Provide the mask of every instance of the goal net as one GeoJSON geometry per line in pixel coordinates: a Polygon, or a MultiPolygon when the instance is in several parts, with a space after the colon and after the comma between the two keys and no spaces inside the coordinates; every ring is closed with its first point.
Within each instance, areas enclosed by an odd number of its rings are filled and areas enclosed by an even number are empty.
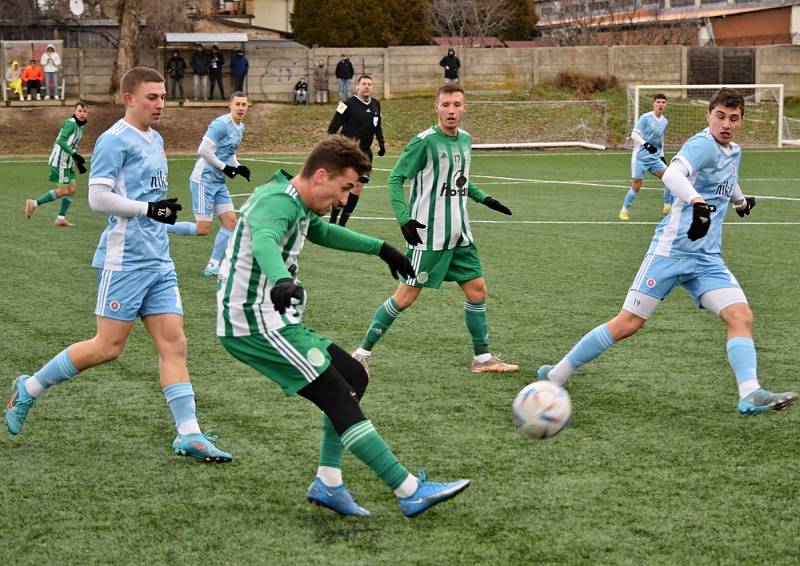
{"type": "Polygon", "coordinates": [[[708,108],[708,101],[715,91],[724,86],[738,90],[745,97],[745,114],[741,130],[737,133],[735,142],[744,147],[781,147],[785,141],[783,137],[783,84],[682,85],[636,85],[628,88],[628,136],[641,115],[652,110],[653,96],[657,93],[663,93],[668,98],[664,114],[670,122],[664,137],[666,148],[677,149],[690,137],[706,127],[706,115],[708,108]]]}
{"type": "Polygon", "coordinates": [[[592,149],[606,149],[608,134],[608,108],[605,100],[565,101],[548,100],[532,101],[478,101],[470,100],[462,125],[473,137],[473,148],[482,149],[571,147],[582,147],[592,149]]]}

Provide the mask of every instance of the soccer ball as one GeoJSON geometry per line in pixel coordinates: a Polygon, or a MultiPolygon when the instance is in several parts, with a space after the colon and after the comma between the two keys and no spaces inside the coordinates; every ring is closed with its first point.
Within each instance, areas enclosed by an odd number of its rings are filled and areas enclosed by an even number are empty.
{"type": "Polygon", "coordinates": [[[512,416],[517,429],[523,434],[531,438],[546,438],[554,436],[566,426],[571,416],[571,399],[564,388],[549,381],[544,380],[534,382],[528,385],[518,393],[512,404],[512,416]]]}

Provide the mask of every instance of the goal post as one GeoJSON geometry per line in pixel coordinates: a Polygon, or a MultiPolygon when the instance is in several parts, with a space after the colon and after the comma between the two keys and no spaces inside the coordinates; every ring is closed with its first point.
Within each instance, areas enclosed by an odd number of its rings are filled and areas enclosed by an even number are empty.
{"type": "Polygon", "coordinates": [[[628,113],[629,135],[639,117],[652,109],[653,94],[662,93],[668,98],[664,114],[670,122],[665,137],[665,147],[678,148],[690,137],[705,127],[708,101],[714,92],[723,87],[734,88],[745,97],[745,115],[741,130],[737,135],[736,142],[743,147],[780,147],[791,141],[784,139],[785,126],[784,119],[784,84],[702,84],[698,85],[678,84],[663,84],[659,85],[635,85],[628,88],[628,113]]]}
{"type": "Polygon", "coordinates": [[[461,126],[473,136],[472,148],[479,149],[551,148],[574,147],[602,150],[606,149],[608,136],[608,109],[606,100],[549,100],[501,101],[470,100],[461,126]]]}

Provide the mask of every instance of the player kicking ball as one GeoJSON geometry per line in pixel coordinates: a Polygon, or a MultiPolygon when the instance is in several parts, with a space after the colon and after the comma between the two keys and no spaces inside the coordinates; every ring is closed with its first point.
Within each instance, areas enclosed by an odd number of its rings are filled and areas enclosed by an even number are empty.
{"type": "Polygon", "coordinates": [[[588,332],[557,365],[538,368],[538,377],[563,385],[575,370],[596,358],[618,341],[631,336],[641,329],[663,299],[678,285],[683,285],[692,296],[696,305],[717,314],[727,326],[727,357],[738,384],[739,396],[738,410],[741,415],[753,415],[785,409],[794,404],[798,396],[795,392],[773,393],[762,388],[758,379],[755,347],[752,337],[752,314],[743,291],[721,257],[721,241],[723,222],[730,201],[740,217],[748,216],[756,203],[755,197],[744,197],[737,181],[742,150],[733,141],[742,124],[745,107],[743,96],[734,89],[722,88],[713,95],[708,105],[707,128],[690,138],[672,160],[663,177],[664,184],[675,195],[672,211],[657,227],[649,249],[631,286],[622,308],[616,317],[588,332]]]}
{"type": "Polygon", "coordinates": [[[435,99],[436,124],[418,134],[408,143],[388,179],[391,202],[402,233],[408,245],[408,255],[417,273],[399,284],[394,294],[377,309],[360,346],[351,354],[367,369],[373,347],[384,336],[400,313],[415,303],[423,288],[438,289],[444,281],[457,282],[464,295],[464,315],[467,328],[472,340],[474,354],[470,367],[472,373],[519,371],[519,366],[507,363],[490,353],[488,340],[487,303],[487,288],[468,218],[467,201],[471,199],[503,214],[511,215],[511,210],[478,188],[469,180],[471,157],[471,136],[460,127],[466,108],[465,95],[462,86],[450,83],[439,88],[435,99]],[[403,184],[406,179],[413,179],[409,201],[405,204],[403,184]]]}
{"type": "Polygon", "coordinates": [[[232,179],[239,175],[249,182],[251,173],[248,167],[240,164],[236,156],[236,152],[241,143],[245,128],[243,121],[248,109],[248,98],[243,92],[232,92],[229,107],[230,112],[213,120],[204,135],[197,151],[198,159],[190,177],[190,189],[196,223],[188,222],[179,222],[167,228],[168,232],[178,235],[204,236],[209,233],[214,216],[217,215],[222,225],[216,236],[210,258],[203,274],[207,277],[215,277],[219,272],[219,265],[229,241],[231,232],[237,223],[231,196],[225,182],[226,176],[232,179]]]}
{"type": "Polygon", "coordinates": [[[93,211],[109,215],[109,223],[102,235],[92,263],[98,273],[98,289],[95,309],[97,332],[92,339],[72,344],[31,376],[20,376],[15,380],[4,416],[10,434],[18,435],[37,398],[49,387],[69,381],[87,369],[115,359],[122,353],[137,317],[152,337],[159,356],[160,384],[174,418],[177,434],[172,444],[173,451],[206,462],[229,462],[232,456],[214,446],[212,437],[202,434],[196,416],[194,395],[187,367],[187,347],[183,327],[183,313],[174,265],[170,255],[166,225],[174,223],[181,206],[174,199],[167,199],[167,162],[162,138],[152,127],[160,122],[166,93],[163,76],[153,69],[138,67],[127,72],[120,81],[126,115],[99,137],[94,148],[89,183],[89,204],[93,211]]]}
{"type": "Polygon", "coordinates": [[[80,174],[86,173],[85,158],[77,152],[78,145],[83,135],[89,112],[88,105],[83,102],[77,102],[72,116],[65,121],[53,146],[48,162],[50,170],[49,181],[56,184],[56,188],[49,191],[36,199],[27,199],[25,205],[25,216],[29,220],[40,205],[62,198],[60,209],[54,224],[57,227],[71,227],[75,225],[69,221],[66,216],[78,188],[72,165],[74,163],[80,174]]]}
{"type": "Polygon", "coordinates": [[[218,280],[216,332],[227,352],[278,384],[287,396],[299,395],[315,404],[323,413],[321,446],[317,476],[307,490],[307,499],[343,515],[366,515],[370,513],[356,503],[343,481],[341,468],[345,448],[368,466],[397,496],[401,512],[410,518],[462,492],[469,484],[469,480],[441,483],[428,481],[423,472],[414,477],[397,459],[361,409],[360,402],[368,383],[368,375],[361,365],[329,339],[306,327],[301,321],[308,297],[298,277],[298,260],[306,239],[320,246],[378,256],[390,266],[393,276],[413,277],[414,271],[405,255],[384,242],[321,220],[334,206],[346,204],[350,191],[365,184],[372,164],[354,140],[335,134],[318,143],[306,160],[300,173],[293,177],[281,169],[254,192],[241,209],[241,216],[232,236],[235,243],[227,249],[218,280]]]}
{"type": "MultiPolygon", "coordinates": [[[[631,134],[634,144],[631,159],[631,186],[624,199],[623,205],[619,213],[619,219],[625,221],[630,219],[629,212],[635,198],[641,188],[644,175],[648,171],[657,177],[661,179],[667,167],[664,157],[664,136],[669,122],[663,114],[666,106],[666,97],[663,93],[654,94],[653,103],[653,110],[642,115],[639,119],[631,134]]],[[[664,205],[661,213],[665,216],[671,211],[672,193],[665,187],[663,191],[664,205]]]]}

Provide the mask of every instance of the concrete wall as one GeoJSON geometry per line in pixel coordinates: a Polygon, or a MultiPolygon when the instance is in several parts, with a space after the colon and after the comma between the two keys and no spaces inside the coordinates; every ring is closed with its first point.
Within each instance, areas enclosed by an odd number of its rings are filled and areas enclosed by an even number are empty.
{"type": "MultiPolygon", "coordinates": [[[[461,79],[466,89],[475,91],[526,90],[539,83],[551,80],[561,71],[570,71],[592,75],[615,75],[624,83],[686,83],[687,48],[680,46],[593,46],[555,48],[459,49],[457,53],[462,60],[461,79]]],[[[313,69],[319,59],[325,59],[328,65],[330,98],[336,100],[337,82],[333,73],[341,54],[346,53],[354,64],[356,75],[364,73],[374,76],[376,97],[385,98],[432,94],[442,82],[443,70],[438,64],[446,49],[433,46],[347,49],[335,48],[272,47],[253,42],[246,47],[250,68],[246,90],[255,101],[290,101],[293,86],[300,77],[305,77],[313,89],[313,69]]],[[[106,97],[115,53],[109,49],[66,49],[63,56],[68,97],[82,96],[94,101],[106,97]]],[[[800,96],[800,45],[756,47],[756,81],[763,83],[784,82],[786,95],[800,96]]],[[[163,69],[163,51],[150,50],[139,53],[140,64],[163,69]]],[[[184,90],[187,97],[192,97],[192,75],[188,74],[184,80],[184,90]]],[[[226,94],[230,86],[230,78],[225,76],[226,94]]],[[[190,53],[182,53],[188,62],[190,53]]]]}

